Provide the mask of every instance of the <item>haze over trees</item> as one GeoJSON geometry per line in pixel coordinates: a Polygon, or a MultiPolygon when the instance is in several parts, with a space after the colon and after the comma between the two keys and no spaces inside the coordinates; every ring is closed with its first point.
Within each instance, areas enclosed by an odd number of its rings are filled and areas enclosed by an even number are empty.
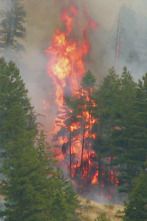
{"type": "Polygon", "coordinates": [[[7,2],[7,10],[5,11],[1,11],[1,15],[0,30],[0,47],[4,54],[6,49],[10,49],[19,50],[23,48],[23,46],[21,45],[19,40],[24,38],[25,34],[25,28],[24,26],[26,14],[21,4],[21,1],[16,0],[12,0],[7,2]]]}

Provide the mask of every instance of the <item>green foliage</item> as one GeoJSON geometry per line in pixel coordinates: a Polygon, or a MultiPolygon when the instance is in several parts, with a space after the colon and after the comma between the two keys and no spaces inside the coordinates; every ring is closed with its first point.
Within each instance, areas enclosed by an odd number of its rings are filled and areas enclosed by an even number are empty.
{"type": "Polygon", "coordinates": [[[106,217],[106,213],[102,212],[95,220],[96,221],[110,221],[110,219],[106,217]]]}
{"type": "Polygon", "coordinates": [[[105,77],[103,82],[95,92],[95,100],[97,109],[95,109],[95,115],[98,119],[98,138],[95,143],[95,149],[99,157],[99,163],[101,158],[111,156],[111,166],[116,165],[119,167],[119,180],[121,188],[120,191],[129,191],[132,185],[132,179],[139,174],[144,162],[146,158],[146,151],[147,141],[146,137],[147,129],[146,127],[147,123],[146,121],[147,117],[146,108],[147,110],[146,85],[146,74],[143,78],[143,81],[139,81],[138,84],[134,82],[131,75],[125,66],[121,76],[116,75],[113,67],[109,72],[109,74],[105,77]]]}
{"type": "MultiPolygon", "coordinates": [[[[6,197],[5,200],[5,205],[6,209],[0,214],[7,217],[6,220],[39,220],[46,220],[49,216],[49,208],[51,207],[48,199],[51,197],[52,190],[50,188],[52,181],[51,179],[47,178],[47,174],[52,174],[53,172],[52,165],[48,165],[48,167],[46,167],[47,160],[49,160],[50,164],[52,163],[51,159],[45,157],[45,154],[39,140],[39,144],[36,142],[37,149],[34,148],[34,143],[32,135],[30,132],[25,132],[24,130],[23,134],[20,134],[15,141],[11,141],[7,146],[7,152],[12,154],[4,160],[3,164],[2,173],[6,175],[6,180],[3,181],[2,192],[6,197]]],[[[39,138],[42,140],[42,137],[39,138]]]]}
{"type": "Polygon", "coordinates": [[[118,130],[113,131],[112,137],[112,141],[114,145],[114,153],[118,158],[113,162],[119,164],[120,168],[120,184],[123,184],[121,191],[129,191],[132,186],[132,179],[137,176],[140,172],[146,159],[146,152],[147,140],[146,136],[147,130],[147,111],[146,113],[147,105],[147,97],[145,82],[147,77],[143,77],[143,82],[140,81],[134,91],[131,83],[128,78],[124,79],[128,81],[128,87],[124,80],[123,84],[125,84],[124,91],[126,94],[125,101],[128,103],[125,105],[126,111],[123,115],[121,122],[120,120],[120,125],[122,129],[118,131],[118,130]]]}
{"type": "Polygon", "coordinates": [[[63,201],[63,197],[61,193],[57,192],[54,198],[52,205],[52,214],[54,218],[54,220],[58,220],[61,221],[59,220],[63,221],[61,220],[67,220],[66,209],[63,201]]]}
{"type": "Polygon", "coordinates": [[[94,98],[97,105],[97,107],[95,110],[95,117],[98,118],[99,123],[98,124],[99,144],[100,144],[98,148],[95,149],[99,152],[102,152],[101,151],[101,146],[102,142],[103,144],[102,150],[104,148],[105,150],[107,144],[105,146],[105,140],[107,143],[107,140],[110,136],[112,131],[113,126],[115,125],[114,120],[118,114],[118,109],[117,111],[118,106],[117,106],[120,101],[120,90],[119,92],[120,84],[120,80],[118,77],[118,75],[116,75],[114,69],[112,68],[109,72],[109,74],[105,77],[102,86],[101,84],[97,90],[95,90],[95,94],[94,98]],[[104,134],[106,134],[105,138],[108,138],[106,139],[104,139],[104,134]],[[99,150],[100,147],[100,151],[99,150]]]}
{"type": "MultiPolygon", "coordinates": [[[[89,141],[93,143],[93,146],[97,154],[98,165],[99,169],[99,174],[98,176],[99,184],[104,183],[110,184],[111,177],[110,170],[115,167],[115,171],[118,170],[114,177],[113,182],[117,181],[118,175],[119,177],[120,191],[130,191],[132,184],[132,179],[139,174],[143,166],[143,164],[146,158],[146,151],[147,141],[146,136],[147,130],[146,126],[147,112],[146,113],[147,105],[146,91],[147,83],[147,74],[143,77],[143,81],[141,81],[137,84],[133,79],[129,71],[125,66],[120,77],[115,72],[114,68],[110,69],[109,74],[104,79],[102,84],[97,88],[95,88],[95,79],[90,72],[85,73],[85,75],[82,80],[81,88],[76,96],[66,97],[66,104],[70,107],[65,110],[66,114],[65,127],[58,135],[64,134],[69,134],[69,147],[71,147],[72,139],[79,133],[83,134],[82,149],[87,148],[89,141]],[[98,123],[94,124],[90,132],[95,132],[97,135],[95,141],[85,137],[84,135],[88,127],[88,123],[84,114],[87,110],[95,120],[96,118],[98,123]],[[74,123],[79,123],[81,127],[76,130],[70,132],[70,126],[74,123]],[[105,168],[105,178],[103,175],[103,168],[105,168]],[[110,161],[105,160],[109,157],[110,161]],[[94,100],[95,105],[92,104],[94,100]],[[109,175],[109,182],[108,178],[109,175]]],[[[81,167],[82,165],[82,154],[81,156],[81,167]]]]}
{"type": "Polygon", "coordinates": [[[72,186],[70,182],[64,179],[64,177],[60,170],[57,170],[57,172],[55,176],[54,188],[52,189],[55,189],[51,209],[51,220],[55,221],[58,220],[62,221],[66,220],[68,221],[72,220],[74,221],[78,220],[75,211],[78,206],[79,201],[78,203],[77,195],[72,186]]]}
{"type": "Polygon", "coordinates": [[[113,129],[118,123],[116,125],[116,118],[118,120],[120,116],[118,108],[120,103],[120,88],[121,82],[119,76],[115,74],[114,68],[110,69],[109,73],[104,79],[102,84],[96,89],[94,94],[94,98],[96,105],[94,111],[94,115],[97,120],[98,118],[98,124],[96,128],[95,126],[95,131],[97,134],[97,139],[95,140],[94,147],[98,157],[99,173],[99,184],[107,182],[107,180],[110,168],[111,165],[106,162],[106,160],[104,164],[104,158],[112,156],[111,153],[112,144],[111,140],[111,136],[113,129]],[[104,166],[105,167],[105,171],[106,177],[102,176],[103,170],[104,166]]]}
{"type": "Polygon", "coordinates": [[[25,129],[29,131],[33,130],[35,132],[36,125],[35,121],[36,117],[33,113],[33,109],[27,96],[27,90],[26,90],[23,82],[20,76],[19,70],[16,68],[15,64],[11,61],[7,64],[4,59],[5,58],[0,58],[0,83],[1,81],[0,88],[0,146],[4,148],[8,143],[10,141],[15,140],[17,135],[25,129]]]}
{"type": "Polygon", "coordinates": [[[145,221],[147,217],[147,181],[147,173],[145,170],[141,172],[141,173],[135,180],[134,186],[128,203],[126,203],[125,208],[125,215],[123,220],[126,221],[136,221],[140,220],[145,221]]]}
{"type": "Polygon", "coordinates": [[[92,87],[93,88],[96,81],[95,77],[94,77],[90,71],[89,71],[87,72],[86,72],[82,80],[82,83],[81,84],[83,88],[86,88],[90,87],[91,88],[92,87]]]}
{"type": "Polygon", "coordinates": [[[76,207],[77,209],[78,202],[73,188],[69,182],[65,180],[60,170],[56,169],[55,162],[53,155],[50,151],[50,148],[46,140],[44,133],[37,130],[37,126],[35,121],[36,117],[34,113],[28,98],[27,97],[27,91],[18,71],[13,62],[6,63],[2,57],[0,60],[0,79],[2,83],[0,86],[0,118],[1,122],[0,127],[0,136],[1,159],[3,160],[3,164],[1,170],[2,179],[0,191],[5,197],[5,202],[4,204],[5,208],[0,211],[0,217],[4,217],[4,220],[11,221],[43,221],[70,220],[74,219],[76,207]]]}
{"type": "Polygon", "coordinates": [[[16,0],[12,0],[8,10],[4,13],[3,14],[4,16],[0,24],[0,48],[7,49],[5,48],[17,49],[15,50],[22,49],[22,45],[20,44],[18,39],[20,39],[24,38],[25,30],[24,24],[26,15],[24,10],[21,4],[16,0]]]}

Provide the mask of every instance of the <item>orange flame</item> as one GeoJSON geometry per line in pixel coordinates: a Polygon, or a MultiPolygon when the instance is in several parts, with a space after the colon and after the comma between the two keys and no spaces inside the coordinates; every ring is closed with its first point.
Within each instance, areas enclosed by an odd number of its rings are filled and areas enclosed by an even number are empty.
{"type": "Polygon", "coordinates": [[[93,177],[91,181],[91,184],[95,184],[98,183],[98,179],[99,171],[97,170],[93,177]]]}
{"type": "MultiPolygon", "coordinates": [[[[86,24],[84,28],[78,31],[82,32],[83,39],[77,40],[73,39],[73,26],[77,25],[77,29],[82,27],[78,21],[78,11],[76,7],[72,6],[70,8],[62,11],[61,15],[61,19],[65,25],[65,31],[59,30],[61,29],[56,29],[55,34],[53,35],[51,44],[45,52],[49,59],[47,67],[47,72],[49,76],[53,79],[53,83],[55,87],[56,103],[58,107],[58,116],[55,120],[55,126],[56,128],[55,133],[58,133],[63,126],[66,127],[65,123],[64,123],[66,116],[65,112],[63,111],[64,107],[64,97],[68,95],[74,95],[78,97],[84,97],[86,102],[90,103],[91,107],[95,107],[96,105],[89,95],[92,93],[92,88],[87,89],[82,89],[81,93],[77,93],[80,87],[80,83],[83,76],[86,70],[84,60],[84,56],[88,54],[90,50],[90,45],[88,40],[87,33],[88,28],[94,30],[99,27],[94,21],[90,19],[86,10],[84,8],[84,12],[86,19],[86,24]]],[[[68,137],[68,135],[60,136],[58,140],[60,145],[67,143],[69,149],[69,145],[71,150],[68,150],[68,155],[69,153],[72,159],[73,156],[72,163],[70,166],[71,177],[74,177],[76,169],[82,168],[82,180],[90,179],[91,184],[95,184],[99,182],[98,180],[99,170],[95,167],[95,172],[91,179],[91,177],[89,174],[90,170],[95,166],[93,161],[96,152],[92,150],[92,144],[91,140],[96,138],[96,133],[92,133],[91,130],[93,126],[98,121],[92,115],[94,114],[89,110],[85,104],[81,115],[77,116],[78,119],[84,119],[85,125],[83,130],[82,126],[79,122],[71,124],[68,129],[70,133],[71,138],[68,137]],[[81,131],[76,137],[72,137],[72,134],[77,130],[81,131]],[[83,142],[84,138],[87,141],[83,142]]],[[[116,179],[114,175],[112,170],[110,173],[110,182],[118,184],[119,182],[117,178],[116,179]]],[[[61,151],[57,155],[57,160],[64,160],[64,155],[61,151]]],[[[44,110],[46,110],[50,102],[43,100],[44,110]]],[[[72,110],[69,110],[69,113],[72,113],[72,110]]],[[[102,175],[104,176],[105,172],[103,171],[102,175]]]]}
{"type": "MultiPolygon", "coordinates": [[[[94,29],[97,28],[97,24],[89,18],[88,14],[84,11],[86,18],[86,23],[85,28],[81,29],[83,36],[83,40],[78,41],[76,40],[71,40],[72,38],[73,24],[77,23],[77,27],[80,28],[79,23],[77,21],[78,15],[78,11],[76,7],[72,5],[69,9],[63,10],[61,14],[61,19],[65,25],[65,31],[61,31],[60,29],[56,29],[56,31],[53,36],[51,44],[47,50],[45,51],[46,55],[50,56],[47,67],[47,72],[49,76],[53,79],[53,83],[55,86],[56,103],[58,107],[58,111],[61,111],[64,104],[64,96],[74,94],[76,94],[78,90],[80,85],[80,81],[86,71],[85,66],[84,60],[84,56],[89,53],[90,45],[87,36],[87,32],[88,28],[94,29]]],[[[64,124],[64,120],[62,120],[63,116],[59,118],[61,119],[56,119],[56,125],[55,123],[56,131],[57,133],[64,124]]],[[[80,125],[71,125],[71,132],[78,128],[80,125]]],[[[75,149],[77,149],[73,143],[72,145],[72,153],[75,153],[75,149]]],[[[79,136],[78,141],[78,145],[76,140],[76,146],[79,146],[81,142],[79,136]]],[[[87,120],[89,116],[89,113],[83,113],[84,115],[88,115],[87,120]]],[[[64,140],[61,138],[61,143],[63,144],[64,140]]]]}
{"type": "Polygon", "coordinates": [[[67,89],[69,90],[69,94],[71,93],[75,93],[79,88],[79,84],[80,80],[85,72],[84,55],[88,54],[90,46],[86,36],[85,32],[87,28],[83,30],[83,39],[84,39],[82,43],[78,42],[75,40],[69,40],[68,38],[72,31],[72,25],[74,21],[74,18],[78,15],[78,11],[77,10],[74,6],[71,6],[69,10],[66,9],[62,12],[61,19],[64,23],[65,22],[66,31],[64,32],[56,28],[56,32],[53,36],[51,46],[45,51],[46,55],[50,56],[50,57],[47,68],[47,73],[52,77],[54,85],[56,86],[56,101],[57,105],[62,106],[63,106],[64,100],[65,90],[67,89]]]}

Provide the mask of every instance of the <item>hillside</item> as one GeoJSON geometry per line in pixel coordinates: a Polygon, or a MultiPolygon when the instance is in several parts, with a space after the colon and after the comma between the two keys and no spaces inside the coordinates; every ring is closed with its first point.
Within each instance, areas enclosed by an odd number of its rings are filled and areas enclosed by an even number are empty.
{"type": "Polygon", "coordinates": [[[124,209],[123,205],[111,204],[101,204],[91,200],[87,199],[85,199],[79,196],[80,203],[80,207],[77,212],[79,213],[81,221],[94,221],[99,219],[97,218],[104,215],[101,215],[105,213],[109,221],[120,221],[122,220],[121,216],[123,215],[123,209],[124,209]]]}

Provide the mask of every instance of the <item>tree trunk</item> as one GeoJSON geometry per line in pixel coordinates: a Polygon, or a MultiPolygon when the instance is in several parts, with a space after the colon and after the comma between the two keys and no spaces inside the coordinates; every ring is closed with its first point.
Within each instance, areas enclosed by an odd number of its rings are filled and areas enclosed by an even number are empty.
{"type": "Polygon", "coordinates": [[[81,168],[83,165],[83,153],[84,149],[85,135],[85,126],[84,124],[83,136],[82,143],[82,147],[81,160],[81,168]]]}
{"type": "Polygon", "coordinates": [[[71,165],[72,167],[72,157],[71,153],[72,155],[71,147],[72,149],[71,140],[71,130],[69,136],[70,152],[70,169],[69,167],[70,171],[70,177],[72,177],[71,171],[72,173],[71,169],[72,171],[71,165]]]}

